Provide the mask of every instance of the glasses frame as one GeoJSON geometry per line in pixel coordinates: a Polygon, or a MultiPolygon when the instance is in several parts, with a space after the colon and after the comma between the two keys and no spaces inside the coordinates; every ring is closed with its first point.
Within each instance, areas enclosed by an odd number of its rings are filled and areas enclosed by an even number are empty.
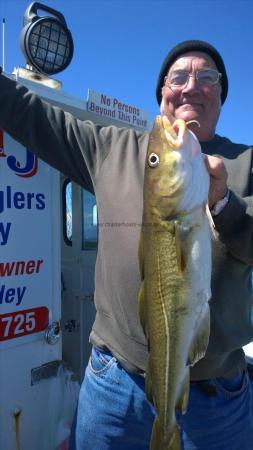
{"type": "MultiPolygon", "coordinates": [[[[175,85],[171,84],[168,80],[168,76],[165,76],[164,79],[164,85],[168,87],[173,91],[174,90],[180,90],[187,86],[190,77],[194,77],[197,83],[202,87],[212,87],[218,84],[222,76],[222,73],[218,72],[218,70],[209,68],[211,69],[201,69],[197,71],[194,73],[188,73],[187,79],[186,80],[184,84],[180,85],[181,84],[175,85]],[[206,70],[214,72],[216,72],[218,77],[217,76],[217,81],[211,84],[201,84],[198,79],[198,73],[201,72],[206,71],[206,70]]],[[[181,71],[187,73],[187,71],[182,71],[184,70],[181,71]]]]}

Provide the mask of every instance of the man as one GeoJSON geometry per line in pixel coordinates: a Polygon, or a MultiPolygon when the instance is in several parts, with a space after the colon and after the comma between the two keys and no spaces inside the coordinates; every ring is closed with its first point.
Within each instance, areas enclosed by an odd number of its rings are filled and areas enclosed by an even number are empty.
{"type": "MultiPolygon", "coordinates": [[[[77,120],[69,114],[47,104],[21,86],[0,75],[0,126],[44,160],[64,173],[73,180],[96,193],[100,223],[99,245],[96,268],[96,287],[95,298],[97,313],[90,339],[94,347],[80,393],[75,433],[77,450],[148,450],[155,410],[145,397],[145,371],[148,352],[146,340],[138,318],[137,296],[140,283],[138,260],[139,227],[127,227],[129,223],[141,224],[144,164],[149,137],[149,132],[142,133],[131,129],[98,126],[77,120]],[[103,227],[104,223],[117,222],[126,226],[103,227]]],[[[249,379],[242,347],[253,338],[252,307],[253,221],[252,217],[253,205],[252,148],[231,143],[228,139],[214,135],[221,107],[227,97],[228,83],[226,71],[221,55],[210,44],[200,41],[186,41],[174,48],[167,56],[159,74],[156,94],[162,113],[172,117],[199,121],[200,127],[190,125],[201,143],[203,152],[207,154],[207,165],[210,175],[209,204],[220,239],[213,244],[213,269],[211,309],[211,336],[206,356],[192,368],[189,407],[185,416],[178,415],[184,450],[253,450],[253,418],[249,379]]]]}

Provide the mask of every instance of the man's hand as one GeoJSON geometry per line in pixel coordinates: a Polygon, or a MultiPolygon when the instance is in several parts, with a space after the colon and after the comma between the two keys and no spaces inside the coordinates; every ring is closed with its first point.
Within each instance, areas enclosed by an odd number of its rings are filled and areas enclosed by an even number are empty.
{"type": "Polygon", "coordinates": [[[213,206],[226,195],[227,189],[227,181],[228,175],[225,166],[223,162],[219,157],[206,155],[205,161],[206,163],[207,169],[210,175],[210,182],[208,202],[209,203],[209,207],[211,210],[213,206]]]}

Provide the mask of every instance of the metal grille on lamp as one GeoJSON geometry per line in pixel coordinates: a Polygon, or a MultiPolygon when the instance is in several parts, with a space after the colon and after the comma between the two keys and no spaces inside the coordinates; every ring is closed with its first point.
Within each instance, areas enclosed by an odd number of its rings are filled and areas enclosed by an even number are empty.
{"type": "Polygon", "coordinates": [[[56,23],[44,21],[43,24],[38,23],[38,25],[33,28],[29,36],[29,46],[31,54],[35,63],[43,72],[50,73],[61,70],[62,67],[65,66],[70,54],[70,45],[66,34],[63,28],[56,23]]]}

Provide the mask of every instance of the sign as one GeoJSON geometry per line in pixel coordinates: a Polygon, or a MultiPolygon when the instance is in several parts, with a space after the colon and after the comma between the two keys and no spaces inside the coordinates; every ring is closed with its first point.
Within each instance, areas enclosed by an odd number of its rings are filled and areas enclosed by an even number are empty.
{"type": "Polygon", "coordinates": [[[48,327],[49,319],[49,311],[47,307],[39,307],[32,309],[22,310],[18,312],[7,313],[0,316],[0,341],[11,339],[23,336],[29,334],[36,333],[44,330],[48,327]]]}
{"type": "MultiPolygon", "coordinates": [[[[52,255],[53,229],[52,223],[54,219],[53,212],[53,184],[56,176],[49,167],[30,152],[15,141],[6,132],[0,135],[0,258],[0,345],[5,348],[41,340],[45,330],[53,316],[52,310],[56,283],[54,275],[55,262],[52,255]]],[[[58,303],[54,308],[59,308],[58,303]]]]}
{"type": "Polygon", "coordinates": [[[114,97],[110,97],[104,94],[90,90],[88,91],[87,110],[104,117],[111,118],[125,123],[131,126],[141,128],[145,130],[149,128],[149,121],[150,117],[149,113],[139,108],[132,105],[127,104],[121,101],[114,97]]]}

